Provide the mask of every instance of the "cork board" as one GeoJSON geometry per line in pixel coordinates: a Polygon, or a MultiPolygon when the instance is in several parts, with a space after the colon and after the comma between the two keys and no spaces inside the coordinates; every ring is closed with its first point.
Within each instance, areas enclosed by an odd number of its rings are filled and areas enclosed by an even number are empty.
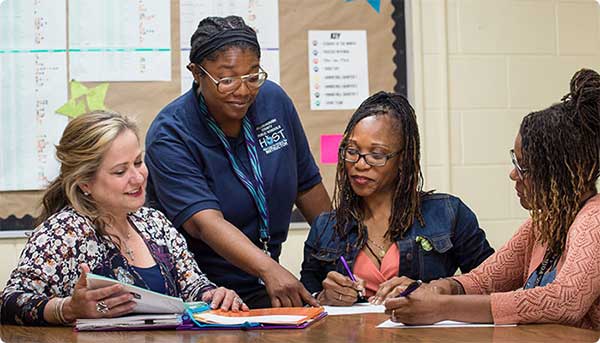
{"type": "MultiPolygon", "coordinates": [[[[310,111],[308,60],[308,30],[366,30],[367,34],[369,73],[369,90],[371,94],[379,90],[392,91],[396,85],[394,57],[394,21],[391,17],[395,7],[388,1],[382,1],[379,14],[364,0],[357,0],[350,2],[342,0],[279,0],[280,56],[281,85],[292,99],[300,116],[315,159],[319,162],[319,139],[321,135],[341,133],[353,111],[349,110],[323,111],[310,111]]],[[[133,116],[137,119],[144,140],[145,133],[151,122],[161,108],[180,95],[179,20],[179,1],[171,0],[171,20],[172,80],[168,82],[111,82],[105,103],[110,109],[133,116]]],[[[0,192],[0,218],[5,218],[12,214],[21,217],[27,214],[38,215],[42,191],[17,191],[15,192],[0,192]]],[[[331,195],[333,188],[335,173],[335,165],[319,165],[325,186],[331,195]]],[[[98,83],[85,83],[86,86],[94,86],[98,83]]]]}

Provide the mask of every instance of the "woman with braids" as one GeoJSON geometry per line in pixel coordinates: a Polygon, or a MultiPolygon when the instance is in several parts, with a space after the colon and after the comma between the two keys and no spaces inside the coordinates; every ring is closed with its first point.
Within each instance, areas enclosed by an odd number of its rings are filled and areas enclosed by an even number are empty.
{"type": "Polygon", "coordinates": [[[439,280],[417,290],[408,297],[389,299],[385,305],[393,320],[413,324],[433,323],[445,319],[480,323],[491,322],[498,324],[521,323],[555,323],[600,330],[600,199],[595,185],[599,175],[600,160],[600,76],[595,71],[583,69],[577,72],[571,80],[570,92],[562,101],[546,109],[528,114],[523,120],[510,153],[514,168],[509,172],[522,206],[530,212],[531,218],[524,223],[508,243],[477,268],[465,275],[439,280]]]}
{"type": "Polygon", "coordinates": [[[148,198],[150,205],[163,211],[179,230],[185,235],[199,265],[212,281],[237,291],[250,307],[317,305],[296,277],[278,263],[282,245],[287,236],[294,203],[309,222],[322,212],[330,209],[330,201],[292,101],[278,85],[267,80],[267,73],[260,65],[261,52],[255,31],[238,16],[204,18],[191,38],[190,62],[187,66],[195,80],[190,91],[166,106],[156,117],[147,134],[145,159],[150,172],[148,198]]]}
{"type": "Polygon", "coordinates": [[[39,325],[67,325],[80,318],[116,317],[131,313],[136,305],[132,294],[125,292],[121,284],[92,290],[87,288],[86,273],[90,272],[171,296],[181,297],[186,301],[211,301],[213,306],[231,310],[248,309],[234,291],[216,287],[200,270],[188,250],[184,239],[161,212],[143,206],[148,171],[143,163],[136,125],[128,118],[117,113],[97,112],[80,116],[69,122],[57,147],[56,155],[61,164],[59,176],[50,184],[43,196],[43,208],[39,219],[41,223],[34,231],[26,244],[17,267],[12,273],[0,301],[0,322],[4,324],[39,325]]]}
{"type": "Polygon", "coordinates": [[[379,92],[364,101],[350,119],[341,142],[334,197],[334,211],[322,214],[315,220],[305,243],[301,280],[308,290],[315,293],[320,304],[346,306],[357,301],[359,292],[364,291],[371,302],[381,304],[395,287],[408,278],[427,281],[453,275],[459,267],[462,272],[468,272],[493,253],[473,213],[460,199],[450,195],[422,191],[422,177],[420,165],[420,143],[415,113],[408,101],[399,94],[379,92]],[[348,276],[341,256],[358,280],[353,282],[348,276]]]}

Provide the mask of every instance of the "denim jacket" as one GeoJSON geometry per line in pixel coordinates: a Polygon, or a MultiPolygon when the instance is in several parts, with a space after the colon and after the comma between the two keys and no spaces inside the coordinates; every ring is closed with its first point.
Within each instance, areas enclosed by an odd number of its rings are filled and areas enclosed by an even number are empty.
{"type": "MultiPolygon", "coordinates": [[[[404,233],[404,237],[396,241],[400,253],[399,276],[406,276],[412,279],[419,279],[427,282],[431,280],[454,275],[459,267],[463,274],[477,266],[494,252],[486,239],[484,231],[480,228],[476,216],[459,198],[447,194],[438,193],[424,195],[420,206],[425,225],[421,226],[418,220],[404,233]],[[418,235],[430,242],[431,248],[416,241],[418,235]]],[[[343,255],[352,271],[356,257],[365,244],[366,237],[358,242],[358,226],[356,222],[351,223],[346,238],[342,240],[334,231],[334,212],[327,212],[322,214],[314,221],[305,244],[301,275],[301,281],[311,293],[322,290],[322,282],[330,271],[336,271],[344,275],[348,274],[340,261],[340,256],[343,255]]]]}

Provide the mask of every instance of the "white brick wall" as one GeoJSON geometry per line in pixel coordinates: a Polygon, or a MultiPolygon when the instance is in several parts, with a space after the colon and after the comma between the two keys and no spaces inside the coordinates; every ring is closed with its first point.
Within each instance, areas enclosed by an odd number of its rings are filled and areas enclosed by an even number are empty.
{"type": "Polygon", "coordinates": [[[492,244],[498,249],[513,234],[527,214],[519,205],[512,183],[508,177],[511,167],[508,151],[512,146],[523,116],[533,110],[544,108],[557,101],[568,91],[568,82],[573,73],[584,66],[600,71],[600,6],[593,0],[411,0],[408,15],[413,17],[411,31],[414,48],[412,54],[414,68],[409,73],[415,86],[413,103],[420,118],[422,135],[423,163],[427,187],[458,195],[475,211],[492,244]],[[449,127],[441,127],[445,121],[449,127]]]}

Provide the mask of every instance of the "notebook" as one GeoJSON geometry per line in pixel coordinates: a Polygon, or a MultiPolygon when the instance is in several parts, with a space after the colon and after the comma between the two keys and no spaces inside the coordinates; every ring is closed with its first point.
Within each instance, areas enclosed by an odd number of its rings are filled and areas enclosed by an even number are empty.
{"type": "Polygon", "coordinates": [[[177,329],[184,330],[221,329],[299,329],[307,327],[326,316],[327,314],[322,307],[286,307],[282,308],[255,309],[247,312],[237,312],[218,310],[214,310],[192,313],[189,312],[184,315],[184,323],[177,329]]]}
{"type": "Polygon", "coordinates": [[[144,314],[140,315],[133,315],[114,318],[82,319],[76,320],[75,329],[78,331],[101,331],[124,330],[140,330],[163,329],[172,329],[177,327],[182,324],[182,316],[179,314],[144,314]]]}

